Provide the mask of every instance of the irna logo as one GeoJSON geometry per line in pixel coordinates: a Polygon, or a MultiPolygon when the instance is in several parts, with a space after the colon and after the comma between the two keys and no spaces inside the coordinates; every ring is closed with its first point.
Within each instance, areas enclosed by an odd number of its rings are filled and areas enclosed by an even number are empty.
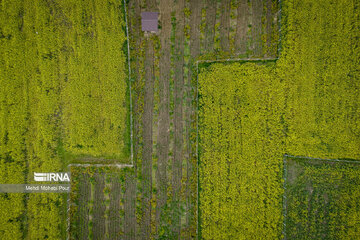
{"type": "Polygon", "coordinates": [[[34,172],[34,181],[45,182],[70,182],[70,180],[69,173],[38,173],[34,172]]]}

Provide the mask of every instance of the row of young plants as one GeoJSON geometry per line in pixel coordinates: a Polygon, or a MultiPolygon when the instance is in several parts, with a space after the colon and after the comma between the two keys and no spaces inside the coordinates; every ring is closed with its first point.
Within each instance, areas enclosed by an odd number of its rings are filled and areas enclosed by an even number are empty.
{"type": "MultiPolygon", "coordinates": [[[[199,104],[200,204],[200,236],[205,239],[280,238],[283,218],[281,211],[282,183],[281,177],[283,153],[322,158],[360,158],[359,145],[359,98],[359,68],[360,54],[358,42],[360,21],[358,12],[359,4],[349,0],[332,2],[318,1],[283,1],[282,6],[282,50],[280,58],[273,68],[251,64],[213,64],[199,74],[199,104]]],[[[355,199],[352,195],[341,192],[347,196],[345,200],[336,203],[337,208],[344,210],[343,217],[349,215],[350,225],[355,227],[334,230],[338,238],[344,238],[350,234],[356,234],[358,228],[354,222],[356,218],[357,206],[353,204],[355,199]],[[345,210],[348,201],[352,207],[345,210]]],[[[307,214],[299,216],[295,223],[316,221],[307,214]]],[[[322,227],[317,233],[319,237],[325,231],[322,227]]],[[[338,215],[331,218],[334,227],[338,215]]],[[[308,203],[309,199],[305,195],[302,204],[308,203]]],[[[348,193],[353,188],[349,185],[344,191],[348,193]]],[[[316,204],[322,201],[320,194],[316,200],[316,204]]],[[[296,206],[294,211],[301,211],[296,206]]]]}
{"type": "Polygon", "coordinates": [[[201,15],[200,35],[201,43],[201,55],[198,59],[205,60],[225,59],[237,57],[241,58],[266,56],[267,57],[278,57],[278,44],[280,36],[280,27],[279,23],[280,9],[280,2],[277,0],[251,2],[244,0],[232,0],[226,1],[210,0],[203,4],[201,15]],[[229,18],[227,38],[228,38],[228,49],[224,49],[221,42],[221,29],[224,28],[221,22],[225,12],[229,12],[229,18]],[[215,23],[213,30],[211,26],[207,26],[207,18],[211,18],[214,13],[215,23]],[[242,28],[246,29],[240,34],[238,33],[242,28]],[[215,12],[212,11],[211,8],[215,8],[215,12]],[[205,44],[211,44],[210,48],[205,44]],[[255,15],[260,13],[259,17],[255,15]],[[257,20],[258,24],[254,25],[257,20]]]}

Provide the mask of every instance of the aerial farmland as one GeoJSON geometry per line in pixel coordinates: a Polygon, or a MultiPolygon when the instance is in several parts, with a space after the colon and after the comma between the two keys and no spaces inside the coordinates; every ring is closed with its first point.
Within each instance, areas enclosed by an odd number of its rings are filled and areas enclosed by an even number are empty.
{"type": "Polygon", "coordinates": [[[355,0],[62,0],[0,0],[0,240],[34,239],[145,239],[183,240],[198,239],[360,239],[360,163],[360,2],[355,0]],[[37,188],[44,189],[60,186],[66,190],[57,192],[24,190],[37,188]]]}

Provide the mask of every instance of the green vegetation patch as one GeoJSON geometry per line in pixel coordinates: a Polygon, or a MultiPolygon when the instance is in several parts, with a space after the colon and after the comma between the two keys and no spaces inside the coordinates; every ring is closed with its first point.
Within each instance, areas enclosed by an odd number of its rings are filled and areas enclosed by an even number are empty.
{"type": "Polygon", "coordinates": [[[285,219],[285,227],[284,232],[286,239],[357,239],[360,233],[360,204],[358,200],[360,197],[360,162],[356,161],[342,160],[327,160],[303,158],[285,157],[285,188],[284,209],[286,214],[285,219]]]}
{"type": "Polygon", "coordinates": [[[64,53],[66,62],[63,70],[64,80],[62,88],[61,97],[63,103],[62,114],[64,145],[65,150],[76,156],[85,156],[102,157],[116,159],[127,159],[129,155],[128,146],[129,130],[126,126],[128,113],[126,53],[127,53],[124,11],[121,1],[95,1],[91,2],[72,2],[62,3],[68,17],[69,28],[64,30],[64,42],[66,49],[64,53]]]}
{"type": "MultiPolygon", "coordinates": [[[[114,159],[128,161],[129,128],[127,128],[128,115],[126,55],[126,40],[123,1],[89,1],[81,2],[69,0],[61,1],[31,1],[27,0],[15,1],[3,0],[0,5],[0,179],[0,183],[33,183],[33,172],[62,172],[70,161],[79,156],[88,156],[114,159]]],[[[0,194],[0,239],[66,239],[65,195],[51,194],[19,194],[0,194]]]]}
{"type": "Polygon", "coordinates": [[[345,158],[360,159],[360,153],[359,149],[360,143],[360,52],[359,46],[360,30],[360,16],[359,12],[360,2],[351,0],[335,1],[297,0],[295,1],[282,1],[282,51],[277,64],[277,76],[282,79],[286,102],[284,128],[287,134],[286,145],[288,154],[304,156],[316,156],[320,158],[345,158]]]}
{"type": "MultiPolygon", "coordinates": [[[[282,220],[281,208],[282,186],[281,182],[282,154],[289,153],[304,156],[317,156],[321,158],[344,158],[359,159],[360,134],[360,84],[360,53],[359,49],[360,25],[359,2],[350,0],[340,1],[282,1],[281,55],[273,67],[251,63],[213,64],[201,71],[198,77],[199,91],[199,186],[199,211],[200,231],[202,239],[281,239],[282,220]]],[[[341,230],[337,237],[342,238],[356,234],[354,226],[341,230]]],[[[355,202],[357,195],[345,194],[344,204],[355,202]]],[[[288,216],[297,216],[298,209],[288,210],[288,216]]],[[[343,220],[335,216],[330,218],[341,226],[343,220]]],[[[340,174],[344,170],[335,171],[330,174],[340,174]]],[[[344,178],[344,184],[350,181],[344,178]]],[[[304,237],[299,234],[298,239],[304,237]]]]}
{"type": "Polygon", "coordinates": [[[199,152],[200,164],[199,168],[200,193],[200,215],[201,237],[205,239],[276,239],[280,237],[281,231],[281,174],[282,144],[281,117],[283,102],[281,84],[274,74],[274,68],[270,65],[255,63],[234,63],[229,65],[221,64],[213,64],[199,75],[199,152]]]}

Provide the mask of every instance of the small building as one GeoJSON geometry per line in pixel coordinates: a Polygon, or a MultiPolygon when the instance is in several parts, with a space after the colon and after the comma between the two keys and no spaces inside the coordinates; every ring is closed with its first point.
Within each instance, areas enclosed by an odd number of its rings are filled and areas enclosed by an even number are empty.
{"type": "Polygon", "coordinates": [[[158,32],[158,17],[159,13],[157,12],[142,12],[141,15],[141,17],[142,31],[149,32],[158,32]]]}

